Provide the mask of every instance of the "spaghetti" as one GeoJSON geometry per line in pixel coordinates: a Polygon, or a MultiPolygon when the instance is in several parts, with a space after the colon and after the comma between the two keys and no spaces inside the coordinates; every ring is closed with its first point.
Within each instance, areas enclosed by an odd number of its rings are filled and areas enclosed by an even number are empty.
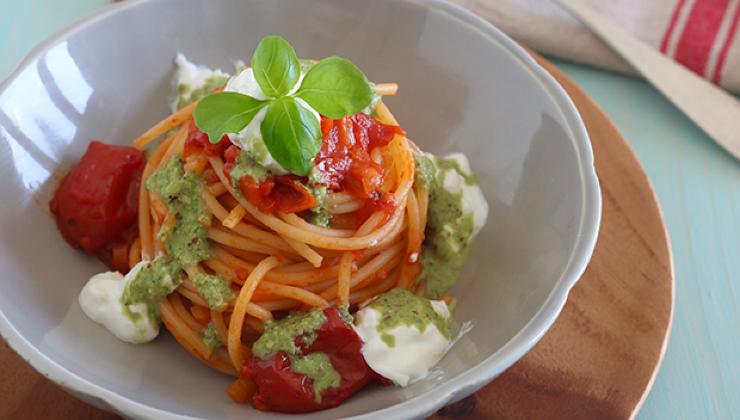
{"type": "MultiPolygon", "coordinates": [[[[396,287],[411,288],[420,266],[418,257],[423,239],[425,212],[417,199],[428,194],[424,187],[413,184],[415,167],[410,141],[404,135],[396,135],[388,145],[376,149],[376,155],[387,169],[384,182],[395,207],[374,210],[361,225],[354,229],[315,226],[293,213],[268,214],[261,211],[242,194],[224,172],[224,160],[218,156],[207,156],[201,151],[189,156],[183,165],[186,171],[202,173],[210,169],[218,179],[203,188],[202,195],[209,214],[208,238],[212,242],[213,256],[186,270],[186,278],[173,294],[159,303],[163,323],[181,345],[195,357],[215,369],[236,376],[249,352],[248,339],[259,335],[263,322],[274,318],[276,313],[287,309],[325,307],[331,304],[356,304],[396,287]],[[218,310],[210,310],[206,302],[192,286],[192,281],[201,272],[215,273],[228,279],[237,296],[233,303],[218,310]],[[215,325],[229,352],[207,350],[201,338],[208,324],[215,325]],[[193,319],[191,312],[208,313],[207,318],[193,319]]],[[[131,247],[128,262],[131,268],[142,259],[149,260],[165,249],[155,236],[161,226],[167,224],[168,214],[157,205],[162,199],[146,189],[146,180],[173,156],[182,154],[195,103],[165,118],[133,142],[140,149],[169,132],[175,132],[155,147],[144,169],[139,195],[138,237],[131,247]]],[[[329,213],[338,215],[356,212],[371,203],[353,197],[345,192],[328,192],[329,213]]],[[[375,113],[382,124],[393,125],[397,123],[383,102],[379,102],[375,113]]],[[[393,84],[377,85],[377,92],[394,94],[396,89],[393,84]]]]}

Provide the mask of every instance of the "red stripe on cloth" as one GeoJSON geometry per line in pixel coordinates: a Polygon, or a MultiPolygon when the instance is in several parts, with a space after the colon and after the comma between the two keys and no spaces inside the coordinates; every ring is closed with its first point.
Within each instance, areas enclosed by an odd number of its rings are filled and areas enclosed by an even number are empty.
{"type": "Polygon", "coordinates": [[[703,77],[712,48],[729,4],[729,0],[697,0],[689,16],[676,49],[675,59],[703,77]]]}
{"type": "Polygon", "coordinates": [[[668,47],[677,22],[682,9],[685,6],[686,0],[679,0],[676,4],[668,26],[661,41],[660,50],[663,54],[667,53],[668,47]]]}
{"type": "Polygon", "coordinates": [[[714,83],[719,85],[721,82],[722,70],[731,45],[733,43],[740,19],[740,6],[737,6],[734,15],[732,19],[732,23],[719,55],[718,59],[712,79],[714,83]]]}

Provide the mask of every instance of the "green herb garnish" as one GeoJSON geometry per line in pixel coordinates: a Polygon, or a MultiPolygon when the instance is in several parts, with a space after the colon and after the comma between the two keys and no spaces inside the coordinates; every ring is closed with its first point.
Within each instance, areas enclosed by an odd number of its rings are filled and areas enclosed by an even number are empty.
{"type": "Polygon", "coordinates": [[[201,100],[195,109],[194,118],[198,127],[207,134],[211,143],[217,143],[225,133],[237,133],[246,127],[259,111],[267,107],[265,118],[261,124],[260,129],[265,145],[272,156],[282,167],[295,174],[303,176],[308,175],[312,167],[313,161],[321,146],[321,132],[319,122],[305,104],[309,105],[321,114],[333,119],[360,112],[370,104],[373,99],[372,87],[364,74],[351,62],[336,55],[320,61],[309,69],[299,87],[295,89],[300,78],[301,66],[293,48],[284,38],[273,35],[261,39],[252,57],[252,67],[256,80],[267,99],[262,101],[240,93],[226,92],[213,94],[201,100]]]}

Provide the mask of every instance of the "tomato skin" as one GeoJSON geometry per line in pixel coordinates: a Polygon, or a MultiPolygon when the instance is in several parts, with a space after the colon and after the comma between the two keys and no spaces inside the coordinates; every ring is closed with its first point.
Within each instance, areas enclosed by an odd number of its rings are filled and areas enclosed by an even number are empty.
{"type": "Polygon", "coordinates": [[[231,143],[227,135],[224,135],[219,142],[214,144],[209,141],[207,134],[198,129],[193,119],[191,119],[188,129],[188,136],[186,140],[183,153],[184,157],[201,150],[208,156],[214,157],[217,156],[222,156],[225,150],[231,146],[231,143]]]}
{"type": "Polygon", "coordinates": [[[63,179],[50,203],[50,209],[55,216],[58,228],[66,241],[74,247],[81,248],[89,254],[94,254],[114,240],[134,222],[137,214],[138,194],[145,157],[144,153],[132,147],[108,145],[98,141],[92,141],[80,161],[63,179]]]}
{"type": "Polygon", "coordinates": [[[326,353],[335,369],[341,376],[340,387],[323,389],[321,402],[317,403],[314,398],[313,380],[304,375],[295,373],[291,367],[289,357],[283,352],[279,352],[269,359],[263,360],[253,356],[242,369],[242,376],[254,380],[258,389],[253,398],[253,404],[258,409],[288,413],[303,413],[335,407],[374,380],[383,381],[367,365],[360,351],[362,342],[351,326],[344,321],[336,308],[330,307],[323,310],[327,320],[316,332],[318,337],[309,347],[300,349],[304,355],[316,352],[326,353]]]}
{"type": "Polygon", "coordinates": [[[294,213],[311,209],[317,205],[317,199],[305,188],[296,181],[298,178],[288,175],[281,176],[270,176],[259,182],[249,176],[242,177],[239,181],[239,185],[242,192],[253,205],[257,206],[260,211],[267,213],[271,213],[275,211],[279,211],[287,213],[294,213]]]}
{"type": "Polygon", "coordinates": [[[370,152],[375,148],[387,145],[396,134],[405,135],[404,131],[399,127],[384,124],[363,113],[344,117],[338,120],[332,120],[322,116],[321,124],[322,134],[322,146],[315,162],[316,166],[329,187],[334,190],[345,190],[359,198],[372,198],[374,193],[378,191],[383,182],[384,168],[371,159],[370,152]]]}

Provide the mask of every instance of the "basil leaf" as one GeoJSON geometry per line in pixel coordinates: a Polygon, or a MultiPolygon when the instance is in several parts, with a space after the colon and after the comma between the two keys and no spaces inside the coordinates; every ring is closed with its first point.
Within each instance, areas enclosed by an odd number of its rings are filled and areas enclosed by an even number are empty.
{"type": "Polygon", "coordinates": [[[265,95],[269,97],[279,97],[288,93],[296,84],[300,77],[300,64],[293,48],[286,40],[278,36],[272,35],[262,39],[258,45],[252,57],[252,66],[256,80],[265,95]]]}
{"type": "Polygon", "coordinates": [[[194,111],[194,120],[199,129],[207,134],[211,143],[218,143],[225,133],[238,133],[247,125],[267,102],[258,100],[246,95],[234,92],[223,92],[210,95],[200,100],[194,111]]]}
{"type": "Polygon", "coordinates": [[[304,100],[322,115],[334,119],[360,112],[370,104],[373,98],[373,92],[371,86],[363,72],[348,60],[337,56],[332,56],[321,61],[312,67],[305,76],[301,86],[296,95],[304,100]]]}
{"type": "Polygon", "coordinates": [[[288,96],[279,98],[270,103],[267,109],[264,120],[261,124],[261,132],[264,142],[272,157],[285,169],[297,175],[304,176],[308,175],[313,165],[313,160],[321,148],[321,136],[320,123],[314,114],[292,97],[288,96]]]}

